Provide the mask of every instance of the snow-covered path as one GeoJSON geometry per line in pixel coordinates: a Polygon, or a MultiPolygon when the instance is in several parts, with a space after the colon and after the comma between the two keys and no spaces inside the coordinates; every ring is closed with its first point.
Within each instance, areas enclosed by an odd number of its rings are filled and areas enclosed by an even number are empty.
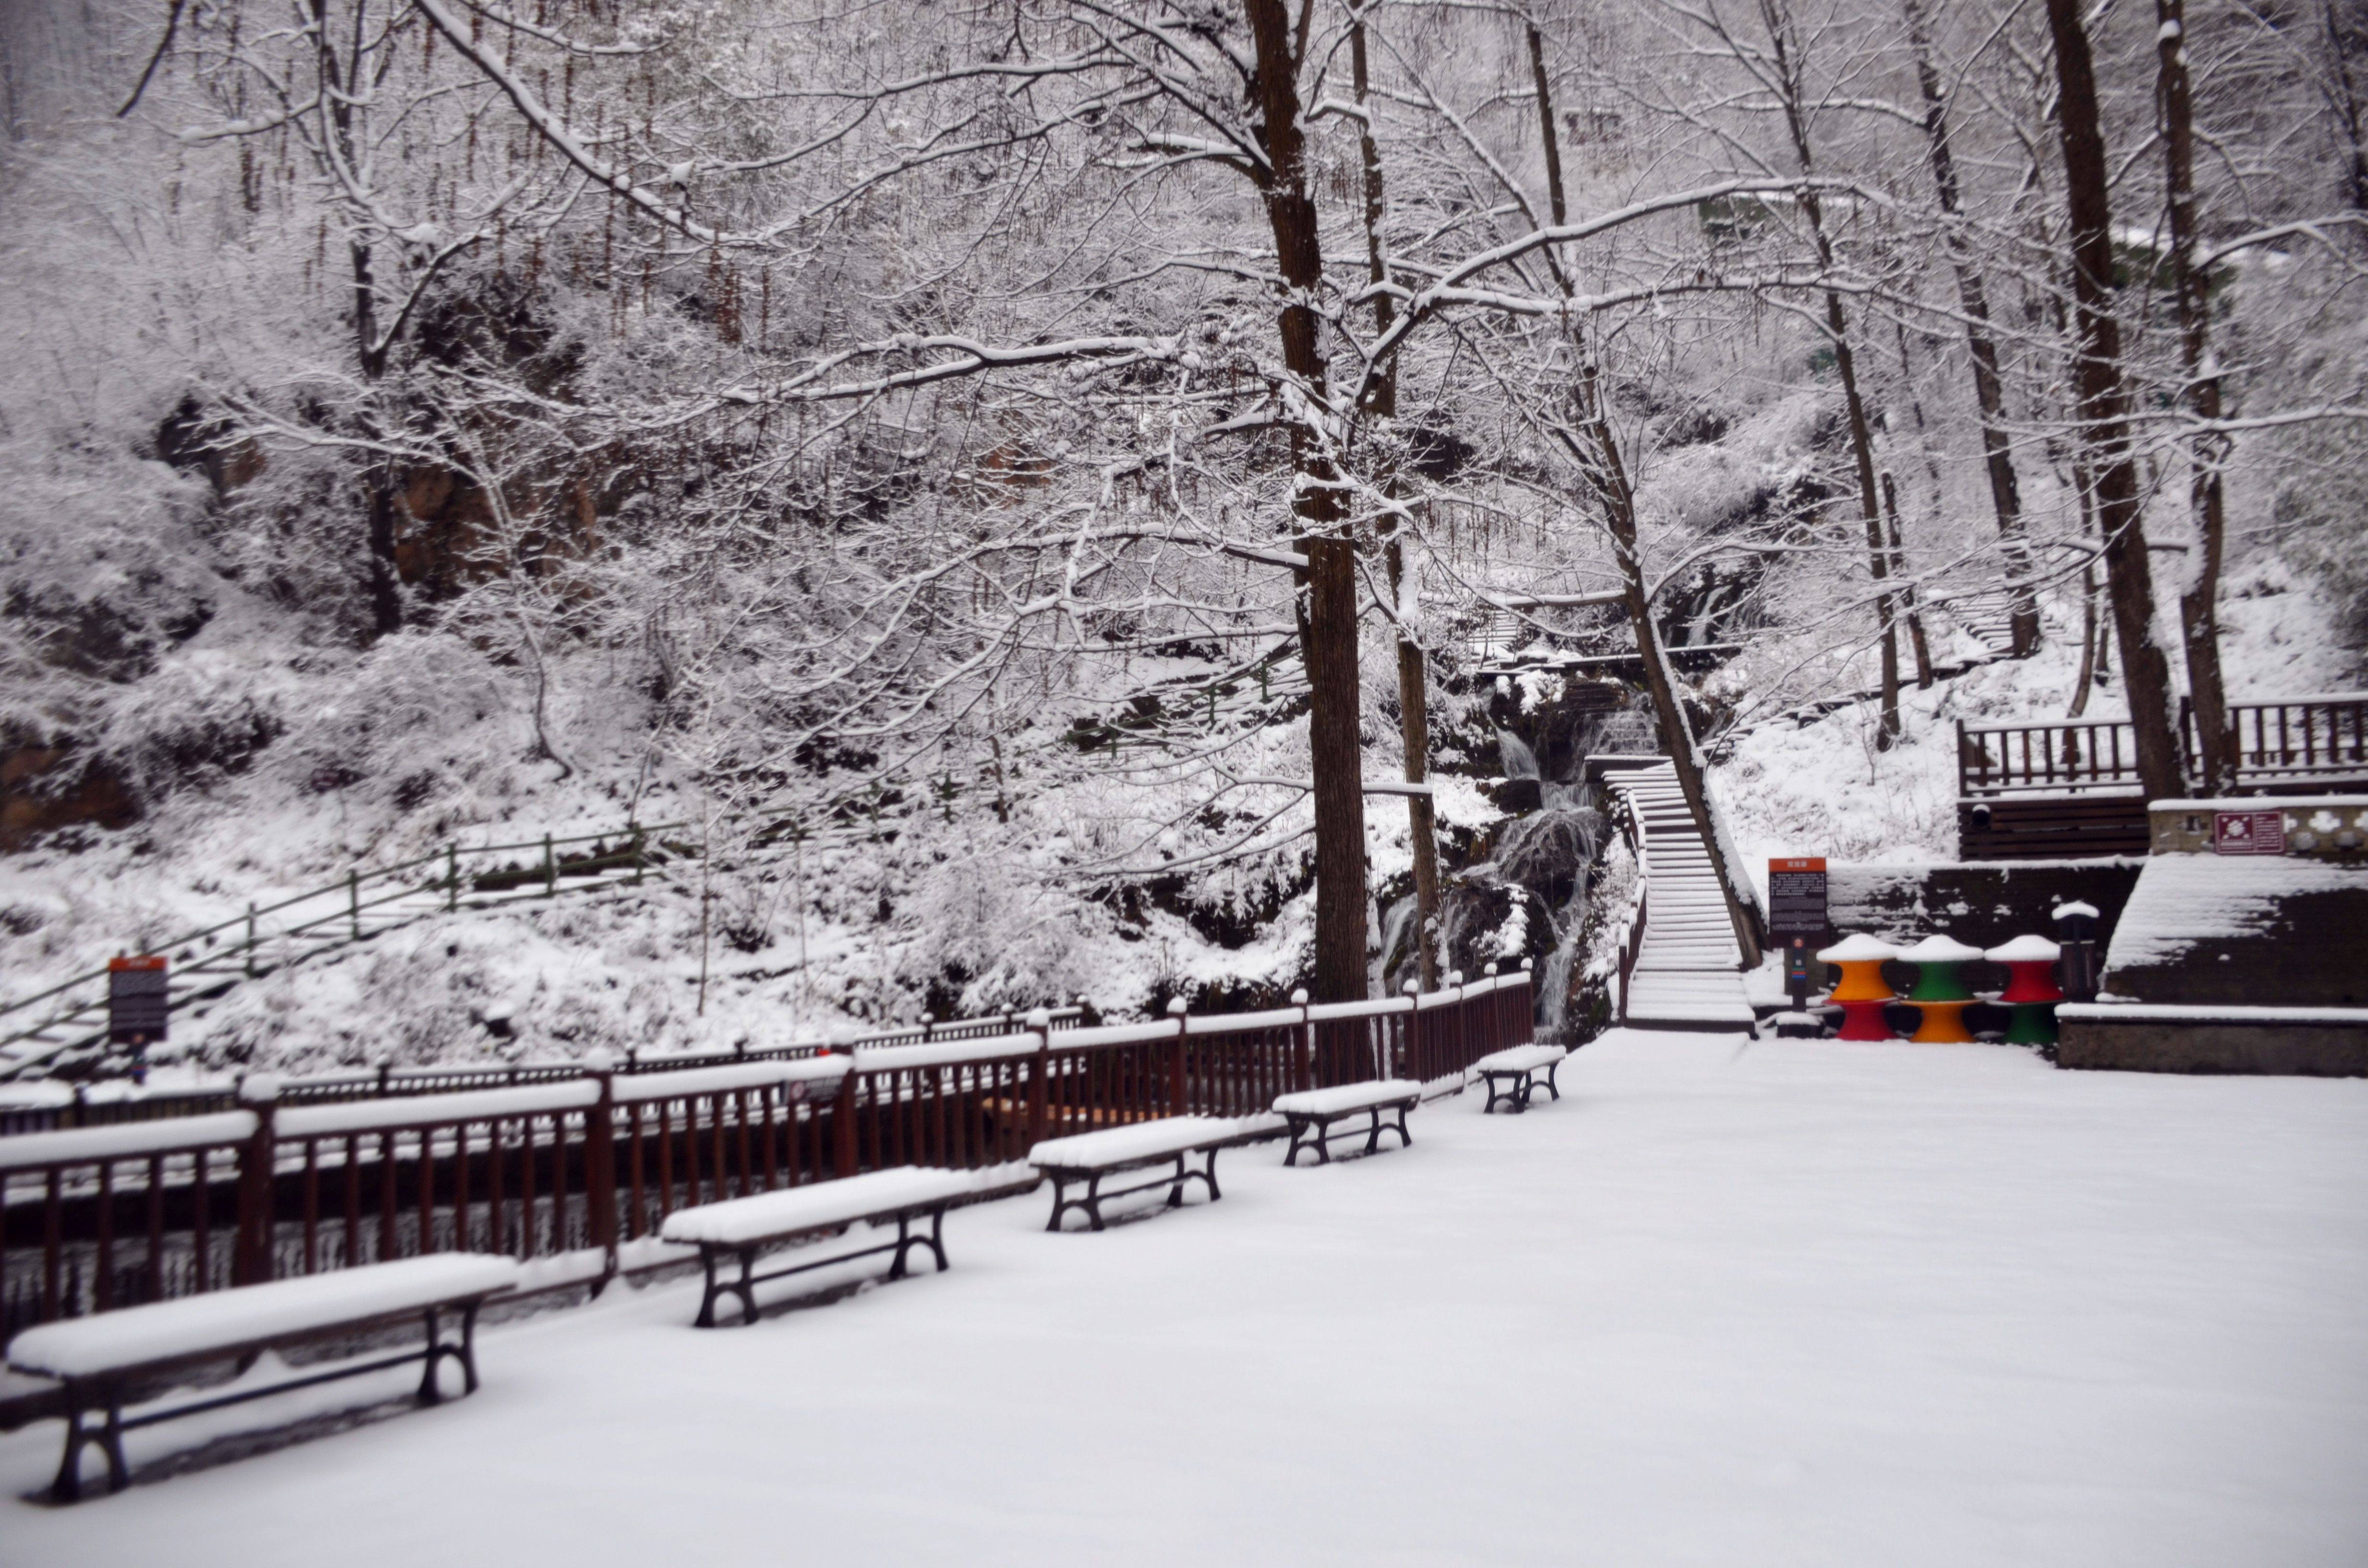
{"type": "Polygon", "coordinates": [[[1607,777],[1607,787],[1623,796],[1645,836],[1644,861],[1647,886],[1645,934],[1627,985],[1624,1017],[1633,1024],[1665,1028],[1749,1029],[1756,1016],[1746,996],[1735,929],[1706,844],[1684,798],[1672,765],[1665,761],[1654,766],[1613,772],[1607,777]]]}
{"type": "Polygon", "coordinates": [[[951,1217],[952,1270],[744,1330],[690,1331],[695,1291],[674,1284],[494,1329],[484,1337],[480,1396],[63,1510],[12,1500],[46,1482],[58,1437],[49,1423],[0,1439],[0,1561],[12,1564],[1761,1564],[2354,1565],[2368,1559],[2368,1083],[2068,1074],[2017,1051],[1622,1033],[1585,1049],[1562,1072],[1565,1098],[1524,1118],[1481,1118],[1476,1095],[1424,1108],[1409,1152],[1292,1171],[1269,1149],[1226,1156],[1224,1201],[1097,1234],[1044,1235],[1042,1195],[951,1217]]]}

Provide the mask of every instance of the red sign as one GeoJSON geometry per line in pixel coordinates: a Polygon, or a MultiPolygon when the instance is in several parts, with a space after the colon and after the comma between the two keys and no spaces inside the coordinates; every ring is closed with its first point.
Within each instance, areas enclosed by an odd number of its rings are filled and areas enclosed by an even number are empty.
{"type": "Polygon", "coordinates": [[[2285,849],[2283,812],[2277,809],[2248,812],[2222,812],[2214,813],[2214,846],[2216,853],[2226,855],[2260,854],[2283,855],[2285,849]]]}
{"type": "Polygon", "coordinates": [[[141,1046],[164,1040],[166,1034],[170,1004],[166,957],[159,955],[119,956],[108,960],[108,1033],[111,1042],[141,1046]]]}
{"type": "Polygon", "coordinates": [[[1823,872],[1827,869],[1825,858],[1771,858],[1769,863],[1770,872],[1823,872]]]}

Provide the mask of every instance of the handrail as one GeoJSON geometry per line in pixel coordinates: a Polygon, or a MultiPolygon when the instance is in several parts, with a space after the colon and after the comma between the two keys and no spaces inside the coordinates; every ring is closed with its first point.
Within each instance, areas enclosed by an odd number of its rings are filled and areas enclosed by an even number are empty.
{"type": "MultiPolygon", "coordinates": [[[[426,893],[444,892],[448,908],[458,908],[465,887],[472,897],[497,890],[481,890],[476,884],[507,868],[483,866],[486,858],[529,850],[541,850],[546,897],[558,893],[560,878],[575,876],[561,859],[558,851],[576,845],[619,843],[629,847],[636,878],[653,859],[647,843],[654,835],[690,825],[684,823],[638,824],[631,822],[598,832],[468,846],[450,842],[442,849],[369,869],[349,869],[342,879],[263,904],[250,903],[243,914],[181,934],[155,946],[164,952],[215,948],[222,935],[245,927],[248,978],[254,977],[260,920],[324,898],[339,900],[336,907],[273,932],[274,939],[304,935],[344,920],[352,922],[358,940],[362,912],[426,893]],[[422,881],[397,878],[440,860],[445,875],[422,881]],[[392,884],[393,891],[364,900],[361,892],[392,884]]],[[[17,1026],[0,1035],[0,1051],[55,1028],[70,1028],[105,1006],[104,986],[109,971],[103,967],[78,973],[36,993],[0,1005],[0,1020],[16,1019],[17,1026]],[[25,1015],[40,1005],[87,988],[100,991],[77,1005],[51,1010],[27,1023],[25,1015]]],[[[196,998],[199,992],[184,992],[170,1000],[176,1008],[196,998]]],[[[602,857],[578,857],[577,866],[602,857]]]]}
{"type": "MultiPolygon", "coordinates": [[[[1958,793],[1964,800],[2033,790],[2139,788],[2134,728],[2127,719],[1958,722],[1958,793]]],[[[2237,787],[2368,772],[2368,691],[2246,699],[2227,704],[2237,787]]],[[[2192,711],[2184,711],[2180,729],[2182,771],[2191,782],[2200,779],[2200,745],[2192,711]]]]}

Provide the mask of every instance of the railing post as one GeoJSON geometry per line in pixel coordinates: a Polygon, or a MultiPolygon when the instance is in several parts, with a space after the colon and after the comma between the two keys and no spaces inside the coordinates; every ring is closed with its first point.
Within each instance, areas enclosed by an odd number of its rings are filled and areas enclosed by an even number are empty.
{"type": "Polygon", "coordinates": [[[605,1048],[596,1047],[586,1054],[583,1067],[598,1085],[598,1097],[587,1113],[584,1181],[591,1242],[604,1251],[601,1278],[594,1288],[595,1296],[619,1273],[618,1217],[614,1152],[613,1054],[605,1048]]]}
{"type": "Polygon", "coordinates": [[[391,1096],[391,1075],[393,1063],[392,1057],[381,1059],[378,1066],[377,1076],[376,1097],[383,1098],[391,1096]]]}
{"type": "Polygon", "coordinates": [[[840,1079],[834,1103],[833,1122],[835,1174],[843,1178],[857,1175],[858,1153],[855,1120],[856,1074],[853,1066],[853,1051],[848,1048],[849,1067],[840,1079]]]}
{"type": "Polygon", "coordinates": [[[457,911],[460,884],[457,854],[457,845],[448,843],[447,854],[448,865],[448,912],[457,911]]]}
{"type": "Polygon", "coordinates": [[[1481,1018],[1482,1049],[1479,1052],[1466,1051],[1467,1061],[1497,1049],[1504,1044],[1500,1024],[1497,1017],[1498,1006],[1496,981],[1499,971],[1499,964],[1492,960],[1484,966],[1484,975],[1490,987],[1481,1018]]]}
{"type": "Polygon", "coordinates": [[[246,937],[244,970],[246,978],[253,979],[256,975],[256,908],[253,901],[248,902],[246,915],[246,937]]]}
{"type": "Polygon", "coordinates": [[[357,869],[349,868],[347,876],[349,907],[349,924],[352,939],[359,941],[361,934],[359,917],[359,877],[357,869]]]}
{"type": "Polygon", "coordinates": [[[238,1158],[237,1210],[232,1267],[233,1285],[267,1283],[271,1278],[271,1245],[274,1220],[275,1116],[279,1085],[274,1074],[255,1074],[241,1080],[237,1097],[258,1119],[256,1131],[241,1150],[238,1158]]]}
{"type": "Polygon", "coordinates": [[[1290,1003],[1301,1010],[1301,1021],[1295,1035],[1296,1043],[1293,1065],[1294,1089],[1303,1092],[1314,1088],[1313,1065],[1314,1045],[1312,1020],[1308,1017],[1309,994],[1304,989],[1297,989],[1291,994],[1290,1003]]]}
{"type": "Polygon", "coordinates": [[[1167,1010],[1176,1021],[1176,1035],[1172,1051],[1168,1101],[1168,1114],[1175,1117],[1187,1114],[1188,1078],[1187,1070],[1187,1003],[1179,996],[1169,1000],[1167,1010]]]}
{"type": "Polygon", "coordinates": [[[552,835],[547,832],[543,836],[545,895],[548,898],[555,895],[555,862],[552,835]]]}
{"type": "Polygon", "coordinates": [[[1039,1008],[1027,1015],[1027,1027],[1038,1035],[1038,1046],[1032,1069],[1028,1119],[1028,1139],[1030,1148],[1044,1139],[1049,1128],[1051,1082],[1050,1075],[1050,1014],[1048,1009],[1039,1008]]]}
{"type": "Polygon", "coordinates": [[[1535,1044],[1536,999],[1534,973],[1531,959],[1523,958],[1520,967],[1522,978],[1519,990],[1519,1005],[1514,1016],[1518,1038],[1512,1044],[1535,1044]]]}
{"type": "Polygon", "coordinates": [[[1403,1029],[1406,1075],[1420,1080],[1419,1063],[1423,1061],[1424,1029],[1418,979],[1409,979],[1401,986],[1406,1007],[1406,1016],[1403,1029]]]}

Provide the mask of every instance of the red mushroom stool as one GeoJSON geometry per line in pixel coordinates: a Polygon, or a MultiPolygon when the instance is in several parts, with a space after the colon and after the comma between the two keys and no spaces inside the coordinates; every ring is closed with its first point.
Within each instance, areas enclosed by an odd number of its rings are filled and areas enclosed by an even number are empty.
{"type": "Polygon", "coordinates": [[[1920,1010],[1920,1022],[1911,1040],[1928,1043],[1971,1043],[1974,1039],[1964,1023],[1963,1011],[1975,999],[1960,971],[1961,965],[1983,959],[1982,950],[1936,933],[1899,954],[1900,960],[1918,966],[1918,976],[1906,999],[1920,1010]]]}
{"type": "Polygon", "coordinates": [[[2055,1043],[2057,1038],[2054,1009],[2065,995],[2055,981],[2054,970],[2061,950],[2057,943],[2037,935],[2024,935],[1987,951],[1987,960],[2009,968],[2010,983],[1998,999],[2011,1006],[2009,1027],[2004,1038],[2008,1043],[2033,1045],[2055,1043]]]}
{"type": "Polygon", "coordinates": [[[1828,999],[1842,1007],[1845,1017],[1837,1038],[1848,1040],[1889,1040],[1896,1038],[1884,1017],[1884,1008],[1897,998],[1880,972],[1884,963],[1898,956],[1896,949],[1870,935],[1860,932],[1817,953],[1818,960],[1838,966],[1843,974],[1828,999]]]}

